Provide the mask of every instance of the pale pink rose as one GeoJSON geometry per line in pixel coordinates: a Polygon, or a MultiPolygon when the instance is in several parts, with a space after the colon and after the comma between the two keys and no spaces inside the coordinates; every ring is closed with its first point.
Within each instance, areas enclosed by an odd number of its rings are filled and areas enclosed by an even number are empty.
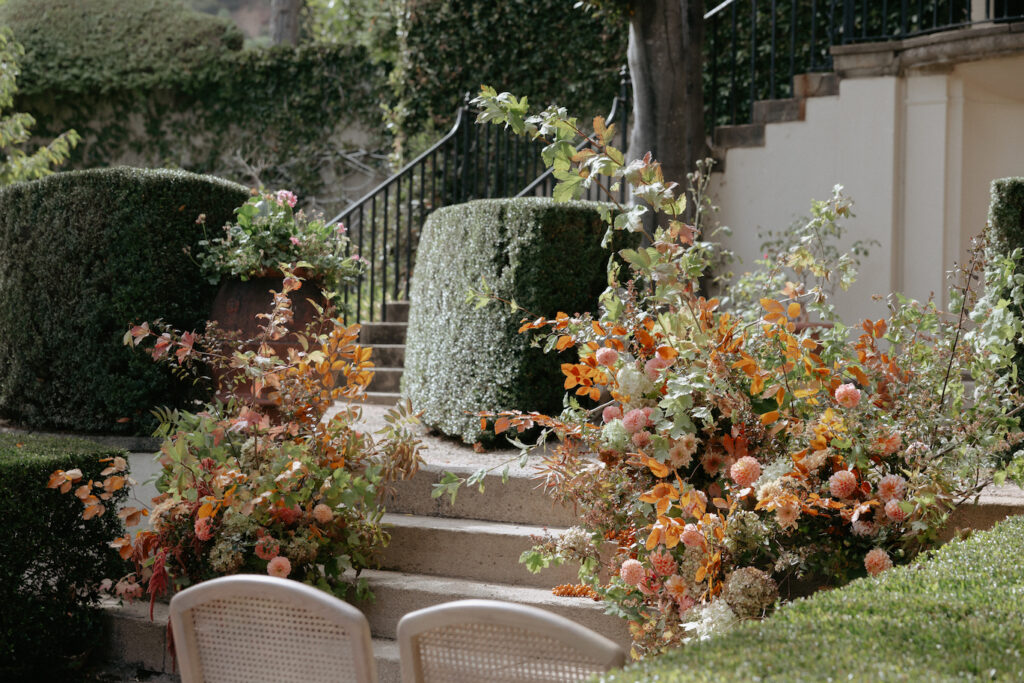
{"type": "Polygon", "coordinates": [[[289,240],[292,244],[297,246],[301,244],[301,242],[298,237],[294,236],[290,236],[289,240]]]}
{"type": "Polygon", "coordinates": [[[864,562],[865,567],[869,574],[876,576],[884,571],[892,568],[893,564],[888,554],[882,548],[874,548],[866,554],[864,562]]]}
{"type": "Polygon", "coordinates": [[[846,383],[839,386],[835,391],[835,398],[838,404],[845,408],[851,409],[855,407],[859,404],[861,397],[861,392],[853,383],[846,383]]]}
{"type": "Polygon", "coordinates": [[[647,432],[641,431],[633,434],[631,439],[633,444],[638,448],[643,448],[650,444],[651,440],[651,435],[647,432]]]}
{"type": "Polygon", "coordinates": [[[212,523],[210,517],[204,517],[196,520],[194,524],[194,531],[197,538],[201,541],[207,541],[211,539],[212,535],[212,523]]]}
{"type": "Polygon", "coordinates": [[[267,568],[267,573],[271,576],[282,578],[286,578],[290,573],[292,568],[290,562],[287,557],[279,555],[269,561],[267,568]]]}
{"type": "Polygon", "coordinates": [[[829,489],[832,496],[836,498],[843,499],[848,498],[856,492],[858,487],[856,476],[851,472],[847,470],[841,470],[834,473],[829,480],[829,489]]]}
{"type": "Polygon", "coordinates": [[[602,347],[595,352],[596,360],[600,365],[611,368],[618,359],[618,353],[615,349],[607,347],[602,347]]]}
{"type": "Polygon", "coordinates": [[[735,462],[730,469],[730,474],[734,482],[741,487],[750,487],[761,475],[761,468],[759,463],[751,456],[744,456],[735,462]]]}
{"type": "Polygon", "coordinates": [[[255,548],[255,554],[261,559],[270,561],[280,553],[280,546],[277,540],[270,536],[264,536],[257,541],[255,548]]]}
{"type": "Polygon", "coordinates": [[[645,571],[641,563],[634,559],[627,559],[622,565],[620,572],[620,576],[626,584],[636,587],[645,579],[645,571]]]}
{"type": "Polygon", "coordinates": [[[313,516],[318,523],[323,524],[327,524],[332,521],[334,515],[332,510],[328,505],[321,503],[314,507],[313,512],[313,516]]]}
{"type": "Polygon", "coordinates": [[[606,406],[602,412],[602,416],[604,423],[608,423],[614,420],[622,417],[622,412],[620,406],[606,406]]]}
{"type": "Polygon", "coordinates": [[[644,371],[648,378],[653,381],[657,379],[661,370],[670,366],[671,362],[660,357],[660,356],[656,356],[645,362],[644,371]]]}
{"type": "Polygon", "coordinates": [[[907,514],[900,506],[900,501],[896,499],[890,499],[885,505],[885,513],[888,518],[893,521],[899,523],[903,522],[906,518],[907,514]]]}
{"type": "Polygon", "coordinates": [[[796,522],[799,517],[801,510],[800,506],[797,502],[790,501],[776,508],[776,521],[782,529],[796,528],[796,522]]]}
{"type": "Polygon", "coordinates": [[[878,496],[884,503],[894,499],[901,500],[904,498],[906,490],[906,481],[903,477],[893,474],[888,474],[880,479],[878,485],[878,496]]]}
{"type": "Polygon", "coordinates": [[[697,525],[691,523],[685,525],[681,537],[682,542],[689,547],[694,547],[703,548],[705,545],[705,538],[697,526],[697,525]]]}
{"type": "Polygon", "coordinates": [[[295,194],[287,190],[279,190],[276,195],[276,200],[279,205],[283,205],[287,203],[288,207],[294,207],[297,202],[297,198],[295,194]]]}
{"type": "Polygon", "coordinates": [[[626,413],[622,419],[623,424],[627,432],[633,434],[638,432],[645,428],[648,421],[648,417],[642,409],[635,409],[626,413]]]}
{"type": "Polygon", "coordinates": [[[674,574],[677,570],[677,566],[676,562],[671,555],[662,551],[650,554],[649,559],[654,570],[658,575],[667,576],[674,574]]]}

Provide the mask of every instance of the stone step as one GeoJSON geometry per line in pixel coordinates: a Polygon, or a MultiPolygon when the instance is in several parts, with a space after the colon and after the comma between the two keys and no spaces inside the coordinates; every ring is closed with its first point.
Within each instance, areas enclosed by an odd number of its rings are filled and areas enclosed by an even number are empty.
{"type": "Polygon", "coordinates": [[[373,352],[370,360],[377,365],[383,367],[400,368],[404,367],[405,344],[375,344],[372,348],[373,352]]]}
{"type": "MultiPolygon", "coordinates": [[[[394,639],[398,620],[408,612],[443,603],[463,599],[493,599],[534,606],[563,616],[619,643],[628,650],[630,641],[627,623],[621,618],[604,614],[602,603],[584,598],[559,597],[544,589],[430,576],[397,572],[366,570],[360,576],[367,579],[375,597],[375,601],[357,604],[370,622],[371,633],[376,637],[394,639]]],[[[453,557],[452,562],[459,562],[465,558],[453,557]]]]}
{"type": "Polygon", "coordinates": [[[716,127],[714,131],[714,144],[716,148],[725,149],[744,147],[764,147],[765,131],[763,122],[747,124],[729,125],[716,127]]]}
{"type": "Polygon", "coordinates": [[[399,393],[401,380],[403,372],[403,368],[387,367],[380,367],[378,366],[373,368],[374,375],[370,385],[374,392],[391,393],[399,393]]]}
{"type": "Polygon", "coordinates": [[[362,324],[360,334],[360,344],[367,346],[373,346],[381,344],[404,344],[406,337],[407,324],[403,322],[368,322],[362,324]]]}
{"type": "Polygon", "coordinates": [[[535,574],[531,573],[519,561],[520,554],[533,547],[535,538],[560,534],[564,529],[459,519],[449,519],[389,513],[382,518],[390,527],[391,542],[382,554],[382,568],[395,571],[551,589],[555,585],[579,582],[576,568],[567,565],[552,567],[535,574]]]}
{"type": "Polygon", "coordinates": [[[407,322],[409,313],[409,301],[392,301],[386,303],[384,317],[387,322],[407,322]]]}
{"type": "Polygon", "coordinates": [[[369,405],[388,406],[390,407],[395,405],[403,399],[400,393],[394,392],[367,391],[364,403],[369,405]]]}
{"type": "Polygon", "coordinates": [[[374,657],[377,669],[379,683],[402,683],[400,661],[400,653],[398,644],[396,640],[388,639],[374,638],[372,642],[374,657]]]}
{"type": "MultiPolygon", "coordinates": [[[[453,504],[447,496],[432,498],[433,484],[438,483],[446,470],[460,477],[469,477],[479,466],[488,465],[506,456],[491,454],[482,454],[478,465],[429,461],[412,478],[393,483],[397,495],[386,502],[387,511],[394,513],[471,520],[478,520],[538,526],[569,527],[579,522],[577,516],[572,510],[556,504],[531,475],[530,470],[522,470],[515,462],[511,465],[507,482],[503,483],[501,470],[490,472],[483,480],[485,491],[481,494],[476,486],[464,486],[459,490],[453,504]]],[[[508,457],[515,457],[516,452],[506,452],[508,457]]]]}
{"type": "Polygon", "coordinates": [[[799,98],[764,100],[753,102],[752,119],[754,124],[764,124],[797,121],[802,121],[805,117],[805,99],[799,98]]]}
{"type": "Polygon", "coordinates": [[[835,96],[839,94],[839,75],[831,72],[814,72],[795,75],[793,79],[793,97],[798,98],[807,98],[814,97],[835,96]]]}

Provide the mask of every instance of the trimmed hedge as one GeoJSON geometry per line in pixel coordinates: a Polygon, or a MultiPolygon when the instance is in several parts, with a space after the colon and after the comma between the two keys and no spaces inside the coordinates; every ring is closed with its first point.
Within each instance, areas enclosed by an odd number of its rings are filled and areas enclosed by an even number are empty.
{"type": "Polygon", "coordinates": [[[560,364],[576,359],[530,346],[530,336],[517,333],[523,314],[497,303],[478,308],[466,299],[469,288],[480,290],[482,277],[495,295],[515,302],[533,313],[553,318],[558,311],[573,313],[597,310],[598,297],[607,285],[606,266],[610,252],[599,245],[607,227],[592,202],[557,203],[550,199],[520,198],[475,201],[439,209],[430,215],[423,229],[410,294],[411,303],[402,392],[411,399],[415,409],[423,412],[424,423],[446,434],[460,437],[467,442],[493,440],[493,432],[481,432],[478,418],[466,413],[484,410],[517,409],[561,413],[564,390],[560,364]]]}
{"type": "Polygon", "coordinates": [[[156,404],[183,406],[195,393],[190,383],[174,378],[169,370],[121,344],[128,325],[161,318],[179,328],[190,329],[204,325],[215,292],[183,249],[194,249],[205,231],[194,223],[199,214],[206,213],[208,226],[220,226],[233,218],[233,210],[249,197],[246,188],[215,178],[180,172],[118,168],[57,174],[40,180],[0,188],[0,414],[28,426],[90,431],[148,433],[155,423],[149,411],[156,404]]]}
{"type": "Polygon", "coordinates": [[[862,578],[842,588],[820,593],[782,607],[764,622],[749,622],[727,634],[697,643],[603,676],[602,682],[766,681],[926,681],[974,679],[1009,681],[1024,681],[1024,517],[1013,517],[964,541],[949,543],[918,563],[889,570],[877,578],[862,578]]]}
{"type": "Polygon", "coordinates": [[[106,504],[106,514],[88,521],[82,519],[83,506],[73,493],[62,494],[45,486],[53,470],[81,468],[85,481],[102,479],[98,473],[107,466],[99,460],[125,454],[84,440],[52,438],[5,433],[0,438],[0,564],[0,680],[69,680],[69,670],[82,665],[90,649],[102,643],[102,621],[97,605],[99,598],[98,582],[107,577],[115,581],[129,571],[117,552],[106,545],[125,531],[114,510],[127,497],[127,489],[119,490],[106,504]]]}

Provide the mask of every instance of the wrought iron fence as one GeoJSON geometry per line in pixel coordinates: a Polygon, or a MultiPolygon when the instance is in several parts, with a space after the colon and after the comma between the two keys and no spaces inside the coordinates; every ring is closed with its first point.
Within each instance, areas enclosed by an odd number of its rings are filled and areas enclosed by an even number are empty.
{"type": "MultiPolygon", "coordinates": [[[[754,101],[793,97],[793,75],[832,70],[831,46],[898,39],[962,27],[971,23],[971,0],[725,0],[705,14],[705,100],[707,104],[707,127],[710,132],[715,126],[750,123],[754,101]]],[[[993,20],[1012,20],[1020,10],[1020,0],[987,0],[986,17],[993,20]]]]}
{"type": "MultiPolygon", "coordinates": [[[[351,253],[358,254],[366,263],[365,274],[358,284],[343,294],[343,300],[349,310],[348,318],[358,322],[386,319],[388,302],[408,299],[414,256],[427,215],[434,209],[475,199],[532,195],[550,196],[553,185],[541,158],[542,146],[494,125],[477,126],[467,108],[461,108],[452,129],[439,141],[381,184],[333,218],[331,225],[344,224],[348,232],[351,253]]],[[[626,105],[621,99],[628,96],[628,86],[624,85],[607,119],[609,123],[623,117],[626,105]]]]}

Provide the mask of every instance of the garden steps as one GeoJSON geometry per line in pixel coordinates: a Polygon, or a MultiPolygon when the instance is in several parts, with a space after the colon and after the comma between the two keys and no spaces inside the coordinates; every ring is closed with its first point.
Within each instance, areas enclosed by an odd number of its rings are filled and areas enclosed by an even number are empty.
{"type": "Polygon", "coordinates": [[[405,342],[408,324],[409,301],[392,301],[385,304],[384,321],[361,323],[360,344],[371,347],[373,351],[371,358],[375,365],[373,379],[369,387],[366,402],[373,405],[393,406],[401,399],[400,388],[404,366],[405,342]]]}

